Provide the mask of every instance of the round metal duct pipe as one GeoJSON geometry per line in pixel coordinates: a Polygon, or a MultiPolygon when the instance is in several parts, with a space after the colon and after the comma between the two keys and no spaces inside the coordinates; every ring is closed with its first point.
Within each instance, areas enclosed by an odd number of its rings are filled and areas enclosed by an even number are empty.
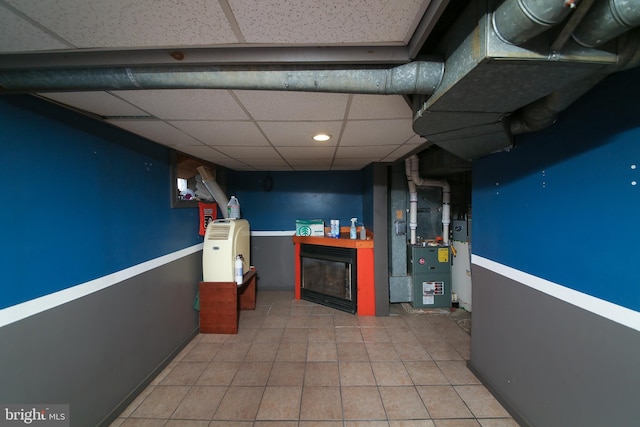
{"type": "Polygon", "coordinates": [[[640,1],[636,0],[602,0],[594,4],[574,31],[572,37],[576,42],[586,47],[598,47],[631,29],[640,26],[640,1]]]}
{"type": "Polygon", "coordinates": [[[444,70],[443,62],[417,61],[392,68],[368,69],[301,69],[270,66],[261,68],[237,67],[209,67],[203,66],[181,67],[145,67],[57,69],[0,70],[0,84],[5,92],[41,92],[66,91],[123,90],[158,89],[239,89],[373,94],[432,94],[440,83],[444,70]]]}
{"type": "Polygon", "coordinates": [[[519,45],[542,33],[552,27],[562,22],[571,10],[569,2],[556,0],[506,0],[497,8],[492,17],[493,27],[499,38],[510,44],[519,45]]]}

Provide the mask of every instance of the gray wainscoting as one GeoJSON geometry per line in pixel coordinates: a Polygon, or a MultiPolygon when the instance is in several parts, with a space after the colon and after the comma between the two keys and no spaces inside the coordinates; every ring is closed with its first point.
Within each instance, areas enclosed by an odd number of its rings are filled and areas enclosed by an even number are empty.
{"type": "Polygon", "coordinates": [[[292,238],[294,233],[292,230],[291,235],[285,236],[280,235],[268,236],[251,236],[251,264],[255,266],[258,274],[257,289],[267,290],[291,290],[293,295],[295,284],[295,250],[292,238]]]}
{"type": "Polygon", "coordinates": [[[470,367],[524,426],[549,427],[579,426],[584,427],[621,426],[637,426],[640,419],[640,406],[638,402],[638,385],[640,381],[640,333],[634,330],[557,299],[481,267],[473,265],[473,323],[470,367]]]}
{"type": "Polygon", "coordinates": [[[0,328],[0,379],[0,403],[70,403],[71,425],[80,427],[106,424],[125,407],[198,331],[198,316],[192,305],[202,272],[201,263],[202,252],[198,252],[76,300],[0,328]]]}

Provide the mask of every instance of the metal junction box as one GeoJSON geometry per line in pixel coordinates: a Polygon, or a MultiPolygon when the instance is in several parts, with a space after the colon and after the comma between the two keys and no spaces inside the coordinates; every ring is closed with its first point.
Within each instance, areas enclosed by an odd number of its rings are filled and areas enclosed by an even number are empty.
{"type": "Polygon", "coordinates": [[[449,246],[411,246],[411,274],[413,285],[413,306],[417,308],[449,308],[451,305],[451,259],[449,246]]]}

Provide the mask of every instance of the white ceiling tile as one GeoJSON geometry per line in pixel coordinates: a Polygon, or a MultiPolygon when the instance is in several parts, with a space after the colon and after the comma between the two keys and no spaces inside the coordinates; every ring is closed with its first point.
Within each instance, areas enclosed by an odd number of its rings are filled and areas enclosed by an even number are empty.
{"type": "Polygon", "coordinates": [[[263,158],[241,158],[242,162],[251,166],[258,168],[265,168],[269,169],[275,167],[287,167],[288,165],[283,158],[271,158],[267,159],[263,158]]]}
{"type": "Polygon", "coordinates": [[[307,158],[314,159],[312,158],[332,159],[335,151],[335,147],[331,146],[318,146],[314,147],[278,147],[278,151],[287,159],[303,159],[307,158]]]}
{"type": "Polygon", "coordinates": [[[79,48],[184,46],[185,45],[203,46],[217,44],[238,42],[218,2],[207,0],[174,1],[170,0],[82,0],[57,0],[53,5],[46,5],[40,0],[5,0],[17,9],[79,48]]]}
{"type": "Polygon", "coordinates": [[[416,16],[421,16],[429,1],[417,0],[389,1],[385,0],[348,1],[340,0],[298,0],[294,2],[287,0],[228,0],[233,12],[247,42],[253,43],[300,44],[351,44],[374,43],[406,44],[417,26],[416,16]]]}
{"type": "Polygon", "coordinates": [[[165,120],[244,120],[249,118],[226,90],[214,90],[177,89],[175,90],[149,90],[127,91],[113,91],[112,93],[124,99],[155,116],[165,120]]]}
{"type": "Polygon", "coordinates": [[[43,50],[47,50],[66,49],[72,47],[53,37],[7,9],[0,7],[0,52],[25,52],[43,50]]]}
{"type": "Polygon", "coordinates": [[[398,95],[354,95],[352,101],[349,112],[349,119],[412,119],[412,109],[403,97],[398,95]]]}
{"type": "Polygon", "coordinates": [[[267,147],[235,146],[218,146],[214,148],[231,157],[240,160],[244,158],[250,159],[255,158],[266,158],[277,159],[282,157],[271,147],[267,147]]]}
{"type": "Polygon", "coordinates": [[[305,92],[252,91],[235,90],[235,94],[255,120],[259,121],[276,120],[298,121],[327,120],[343,120],[348,99],[348,94],[305,92]]]}
{"type": "Polygon", "coordinates": [[[177,150],[193,156],[199,158],[216,163],[219,161],[229,160],[228,156],[225,155],[215,150],[211,147],[205,146],[181,146],[179,147],[175,147],[177,150]]]}
{"type": "Polygon", "coordinates": [[[203,146],[202,142],[199,141],[170,125],[164,122],[157,120],[121,120],[114,119],[106,121],[116,126],[156,142],[169,146],[203,146]]]}
{"type": "Polygon", "coordinates": [[[217,146],[233,146],[237,145],[246,146],[269,146],[268,142],[253,122],[237,122],[231,121],[227,122],[207,121],[186,121],[170,121],[169,123],[179,129],[208,145],[217,146]]]}
{"type": "Polygon", "coordinates": [[[337,122],[259,122],[258,124],[273,145],[277,147],[294,146],[336,146],[342,125],[342,122],[337,122]],[[333,136],[329,141],[320,143],[311,138],[318,133],[325,133],[333,136]]]}
{"type": "Polygon", "coordinates": [[[340,142],[340,146],[360,146],[396,144],[401,144],[405,142],[414,135],[411,119],[398,119],[394,120],[375,120],[349,121],[346,126],[340,142]]]}
{"type": "Polygon", "coordinates": [[[394,145],[381,145],[379,146],[369,146],[364,150],[360,147],[338,147],[336,155],[337,158],[348,159],[374,159],[378,160],[386,157],[397,147],[394,145]]]}
{"type": "Polygon", "coordinates": [[[106,92],[61,92],[57,93],[48,93],[40,94],[40,96],[53,100],[60,103],[104,117],[127,116],[146,116],[147,113],[116,97],[106,92]]]}

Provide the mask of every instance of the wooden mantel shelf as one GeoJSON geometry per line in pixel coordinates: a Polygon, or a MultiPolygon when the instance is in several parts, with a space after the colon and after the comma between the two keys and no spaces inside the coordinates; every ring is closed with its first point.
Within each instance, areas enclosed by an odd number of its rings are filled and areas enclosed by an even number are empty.
{"type": "MultiPolygon", "coordinates": [[[[353,239],[349,239],[349,231],[348,227],[342,227],[340,238],[321,237],[303,236],[293,236],[293,242],[296,243],[317,245],[350,248],[361,249],[374,247],[373,236],[368,230],[367,233],[367,240],[353,239]]],[[[358,238],[360,229],[358,226],[358,238]]]]}

